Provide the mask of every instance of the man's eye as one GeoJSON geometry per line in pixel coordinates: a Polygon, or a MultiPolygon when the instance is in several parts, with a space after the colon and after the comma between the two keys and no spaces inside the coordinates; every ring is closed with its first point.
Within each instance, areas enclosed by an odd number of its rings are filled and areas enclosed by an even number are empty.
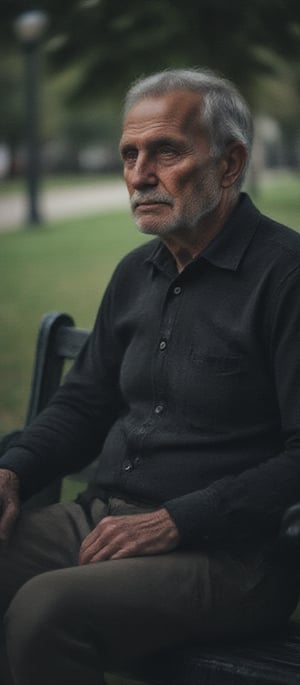
{"type": "Polygon", "coordinates": [[[160,147],[159,152],[160,154],[167,155],[176,155],[177,153],[174,147],[173,147],[169,145],[164,145],[160,147]]]}
{"type": "Polygon", "coordinates": [[[169,145],[163,145],[159,147],[158,151],[158,155],[161,159],[170,160],[170,161],[176,159],[179,155],[179,153],[177,149],[173,146],[169,145]]]}
{"type": "Polygon", "coordinates": [[[128,149],[124,151],[122,155],[124,161],[127,162],[135,161],[137,157],[137,151],[134,149],[128,149]]]}

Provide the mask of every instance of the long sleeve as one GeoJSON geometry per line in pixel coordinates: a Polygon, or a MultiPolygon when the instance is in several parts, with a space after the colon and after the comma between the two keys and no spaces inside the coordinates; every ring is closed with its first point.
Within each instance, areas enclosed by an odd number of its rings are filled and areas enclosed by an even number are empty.
{"type": "Polygon", "coordinates": [[[110,293],[108,288],[101,305],[92,333],[67,376],[64,383],[58,391],[49,405],[23,433],[17,445],[8,450],[1,461],[1,467],[13,469],[21,478],[22,496],[26,498],[57,477],[78,470],[90,462],[100,453],[103,442],[110,427],[120,410],[120,397],[118,383],[118,356],[114,342],[111,338],[110,315],[110,293]]]}

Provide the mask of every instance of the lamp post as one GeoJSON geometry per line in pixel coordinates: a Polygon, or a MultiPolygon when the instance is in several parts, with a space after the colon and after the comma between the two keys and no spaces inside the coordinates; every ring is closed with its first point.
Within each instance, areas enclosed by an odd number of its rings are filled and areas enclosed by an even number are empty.
{"type": "Polygon", "coordinates": [[[14,26],[16,34],[20,40],[24,49],[25,61],[25,98],[27,158],[26,175],[28,198],[28,226],[40,224],[41,220],[38,203],[38,195],[40,170],[39,149],[39,137],[38,126],[39,122],[38,111],[38,47],[48,24],[48,18],[45,12],[35,10],[23,13],[16,20],[14,26]]]}

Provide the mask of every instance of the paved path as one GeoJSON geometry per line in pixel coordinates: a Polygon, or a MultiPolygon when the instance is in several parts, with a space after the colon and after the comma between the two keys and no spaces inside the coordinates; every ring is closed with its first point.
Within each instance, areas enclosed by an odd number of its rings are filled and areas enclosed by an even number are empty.
{"type": "MultiPolygon", "coordinates": [[[[122,180],[108,182],[76,185],[68,187],[62,187],[44,190],[41,194],[40,208],[43,219],[49,221],[70,217],[77,217],[112,210],[122,210],[129,207],[127,190],[122,180]]],[[[26,219],[26,194],[17,193],[9,195],[0,196],[0,231],[21,229],[26,219]]]]}

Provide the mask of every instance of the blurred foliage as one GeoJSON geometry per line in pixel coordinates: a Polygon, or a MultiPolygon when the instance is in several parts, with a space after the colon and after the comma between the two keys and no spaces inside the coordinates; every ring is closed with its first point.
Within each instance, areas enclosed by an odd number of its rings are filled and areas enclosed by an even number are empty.
{"type": "Polygon", "coordinates": [[[44,9],[49,15],[49,26],[44,44],[46,80],[47,86],[43,111],[44,135],[48,140],[60,136],[86,142],[93,139],[116,139],[119,125],[115,112],[120,109],[120,100],[129,83],[140,75],[168,67],[204,65],[215,69],[235,82],[256,110],[273,113],[283,122],[288,136],[299,126],[300,92],[300,0],[225,0],[152,0],[146,3],[139,0],[30,0],[2,0],[2,11],[0,29],[0,141],[20,137],[20,72],[21,52],[13,32],[13,22],[23,12],[34,9],[44,9]]]}
{"type": "Polygon", "coordinates": [[[99,94],[99,89],[120,94],[131,80],[142,73],[171,66],[203,64],[221,71],[235,81],[245,93],[256,75],[273,71],[273,66],[269,59],[265,59],[264,51],[268,51],[288,60],[299,59],[300,16],[300,0],[233,0],[229,2],[221,0],[152,0],[148,3],[135,0],[43,0],[2,0],[2,22],[0,32],[3,47],[11,40],[13,19],[21,12],[36,7],[49,12],[50,24],[48,35],[48,46],[54,68],[64,68],[68,65],[80,62],[82,68],[81,79],[76,90],[76,95],[92,97],[99,94]]]}
{"type": "Polygon", "coordinates": [[[255,101],[255,107],[257,112],[273,112],[282,123],[289,122],[299,125],[300,107],[300,49],[299,52],[299,61],[293,60],[287,61],[276,55],[272,55],[264,50],[264,60],[270,62],[273,70],[257,79],[255,85],[255,94],[253,98],[255,101]]]}

